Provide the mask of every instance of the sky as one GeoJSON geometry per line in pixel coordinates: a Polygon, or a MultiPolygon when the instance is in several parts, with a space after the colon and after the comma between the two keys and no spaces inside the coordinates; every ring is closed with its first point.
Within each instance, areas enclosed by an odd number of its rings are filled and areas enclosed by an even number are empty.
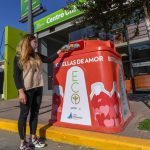
{"type": "MultiPolygon", "coordinates": [[[[21,0],[2,0],[0,6],[0,59],[2,59],[1,56],[3,56],[4,50],[4,32],[5,26],[9,26],[22,30],[27,31],[27,23],[21,23],[20,24],[19,19],[21,15],[21,0]]],[[[47,9],[47,11],[34,18],[34,21],[38,20],[43,17],[48,15],[60,9],[65,6],[66,6],[66,0],[41,0],[43,7],[47,9]]]]}

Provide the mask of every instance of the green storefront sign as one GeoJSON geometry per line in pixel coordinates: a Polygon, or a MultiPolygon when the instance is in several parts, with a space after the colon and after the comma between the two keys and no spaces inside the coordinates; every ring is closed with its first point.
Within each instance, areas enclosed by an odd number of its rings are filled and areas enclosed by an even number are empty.
{"type": "MultiPolygon", "coordinates": [[[[26,16],[28,12],[28,0],[21,0],[21,17],[26,16]]],[[[32,10],[33,10],[39,7],[40,5],[40,0],[32,0],[32,10]]]]}
{"type": "Polygon", "coordinates": [[[37,32],[38,32],[49,27],[51,27],[58,24],[68,20],[75,17],[80,15],[84,13],[80,11],[74,7],[75,8],[71,10],[67,10],[61,9],[41,19],[35,22],[34,23],[34,31],[37,32]]]}

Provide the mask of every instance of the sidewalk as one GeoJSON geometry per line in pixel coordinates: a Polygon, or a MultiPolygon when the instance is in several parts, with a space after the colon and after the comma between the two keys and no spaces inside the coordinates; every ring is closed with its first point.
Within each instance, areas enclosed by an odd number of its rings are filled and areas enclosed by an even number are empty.
{"type": "MultiPolygon", "coordinates": [[[[48,123],[49,118],[50,120],[51,114],[52,102],[50,96],[44,96],[40,110],[39,117],[38,133],[43,136],[44,136],[49,139],[56,141],[70,143],[76,145],[81,145],[103,150],[115,150],[119,149],[123,150],[127,149],[130,150],[150,150],[150,132],[142,131],[137,129],[137,128],[139,121],[144,120],[142,119],[150,118],[150,98],[149,96],[141,95],[133,95],[135,96],[129,95],[131,111],[134,112],[134,116],[127,126],[124,130],[123,132],[116,134],[107,134],[88,131],[84,131],[66,128],[51,126],[48,123]]],[[[19,105],[17,100],[5,101],[0,100],[0,130],[8,130],[10,131],[17,132],[17,122],[19,114],[19,105]]]]}

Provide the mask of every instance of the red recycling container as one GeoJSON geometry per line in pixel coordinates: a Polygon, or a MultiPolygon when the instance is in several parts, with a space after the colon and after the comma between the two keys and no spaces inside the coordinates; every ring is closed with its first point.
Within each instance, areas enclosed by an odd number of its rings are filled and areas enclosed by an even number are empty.
{"type": "Polygon", "coordinates": [[[81,40],[69,43],[69,44],[80,45],[76,49],[63,53],[55,60],[54,65],[53,97],[52,112],[50,122],[57,126],[73,128],[85,130],[89,130],[101,132],[112,133],[116,133],[122,131],[126,125],[129,121],[133,114],[131,113],[127,97],[122,63],[121,56],[117,53],[113,43],[111,41],[91,40],[81,40]]]}

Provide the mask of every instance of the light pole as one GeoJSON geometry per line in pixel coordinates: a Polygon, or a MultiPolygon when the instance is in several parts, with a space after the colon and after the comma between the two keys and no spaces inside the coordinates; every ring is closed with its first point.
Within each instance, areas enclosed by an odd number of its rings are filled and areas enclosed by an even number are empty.
{"type": "Polygon", "coordinates": [[[28,0],[28,33],[30,34],[34,34],[33,21],[32,8],[32,0],[28,0]]]}

